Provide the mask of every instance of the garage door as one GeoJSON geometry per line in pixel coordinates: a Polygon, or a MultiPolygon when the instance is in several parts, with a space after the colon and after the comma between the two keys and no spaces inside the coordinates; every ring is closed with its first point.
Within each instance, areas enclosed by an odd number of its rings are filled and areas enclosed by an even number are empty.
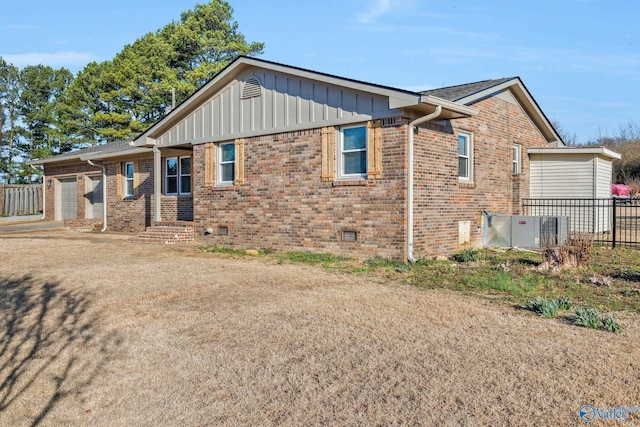
{"type": "Polygon", "coordinates": [[[61,219],[77,219],[77,188],[76,179],[70,180],[60,180],[60,207],[61,219]]]}

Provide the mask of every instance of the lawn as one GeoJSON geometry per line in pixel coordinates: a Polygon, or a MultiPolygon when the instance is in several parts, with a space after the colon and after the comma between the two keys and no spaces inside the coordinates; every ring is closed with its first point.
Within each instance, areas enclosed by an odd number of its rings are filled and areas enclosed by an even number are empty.
{"type": "MultiPolygon", "coordinates": [[[[580,425],[579,411],[583,404],[600,408],[640,406],[640,323],[637,312],[638,260],[628,251],[596,253],[591,268],[614,279],[607,291],[588,282],[589,272],[565,273],[557,277],[533,270],[539,259],[534,254],[481,252],[479,260],[470,262],[424,262],[412,267],[381,260],[357,261],[279,253],[258,256],[204,251],[194,247],[132,245],[123,235],[83,234],[61,231],[36,234],[13,234],[0,237],[0,426],[79,425],[103,426],[126,425],[234,426],[367,425],[580,425]],[[569,311],[553,319],[544,319],[523,308],[528,299],[538,295],[571,297],[574,302],[612,313],[623,327],[620,334],[576,326],[569,311]]],[[[630,413],[626,422],[640,423],[639,413],[630,413]]]]}

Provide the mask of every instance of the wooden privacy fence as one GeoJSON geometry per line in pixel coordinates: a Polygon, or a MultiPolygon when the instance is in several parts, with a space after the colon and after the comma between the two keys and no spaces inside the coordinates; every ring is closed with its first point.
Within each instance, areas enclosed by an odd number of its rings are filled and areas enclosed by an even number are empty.
{"type": "Polygon", "coordinates": [[[0,209],[3,216],[38,214],[43,211],[42,200],[42,193],[43,189],[42,184],[10,185],[4,184],[0,184],[0,209]]]}

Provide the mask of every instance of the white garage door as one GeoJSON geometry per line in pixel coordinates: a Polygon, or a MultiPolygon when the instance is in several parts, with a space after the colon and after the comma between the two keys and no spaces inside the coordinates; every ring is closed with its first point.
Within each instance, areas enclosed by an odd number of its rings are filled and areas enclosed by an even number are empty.
{"type": "Polygon", "coordinates": [[[77,219],[77,188],[76,179],[72,179],[70,180],[60,180],[60,207],[61,219],[77,219]]]}

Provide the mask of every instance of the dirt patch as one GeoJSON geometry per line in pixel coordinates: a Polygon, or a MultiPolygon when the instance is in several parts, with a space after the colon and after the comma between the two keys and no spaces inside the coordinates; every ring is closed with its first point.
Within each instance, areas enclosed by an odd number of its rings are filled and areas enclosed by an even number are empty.
{"type": "MultiPolygon", "coordinates": [[[[0,238],[0,292],[5,295],[0,327],[0,425],[198,425],[270,425],[578,425],[580,407],[588,403],[597,407],[640,406],[640,344],[640,322],[635,314],[620,314],[625,331],[619,335],[581,328],[558,320],[541,319],[506,305],[442,290],[421,290],[408,285],[387,284],[371,274],[343,274],[312,266],[280,264],[266,259],[199,253],[192,247],[134,245],[121,235],[60,232],[36,235],[14,235],[0,238]]],[[[629,414],[628,422],[640,422],[640,414],[629,414]]]]}

